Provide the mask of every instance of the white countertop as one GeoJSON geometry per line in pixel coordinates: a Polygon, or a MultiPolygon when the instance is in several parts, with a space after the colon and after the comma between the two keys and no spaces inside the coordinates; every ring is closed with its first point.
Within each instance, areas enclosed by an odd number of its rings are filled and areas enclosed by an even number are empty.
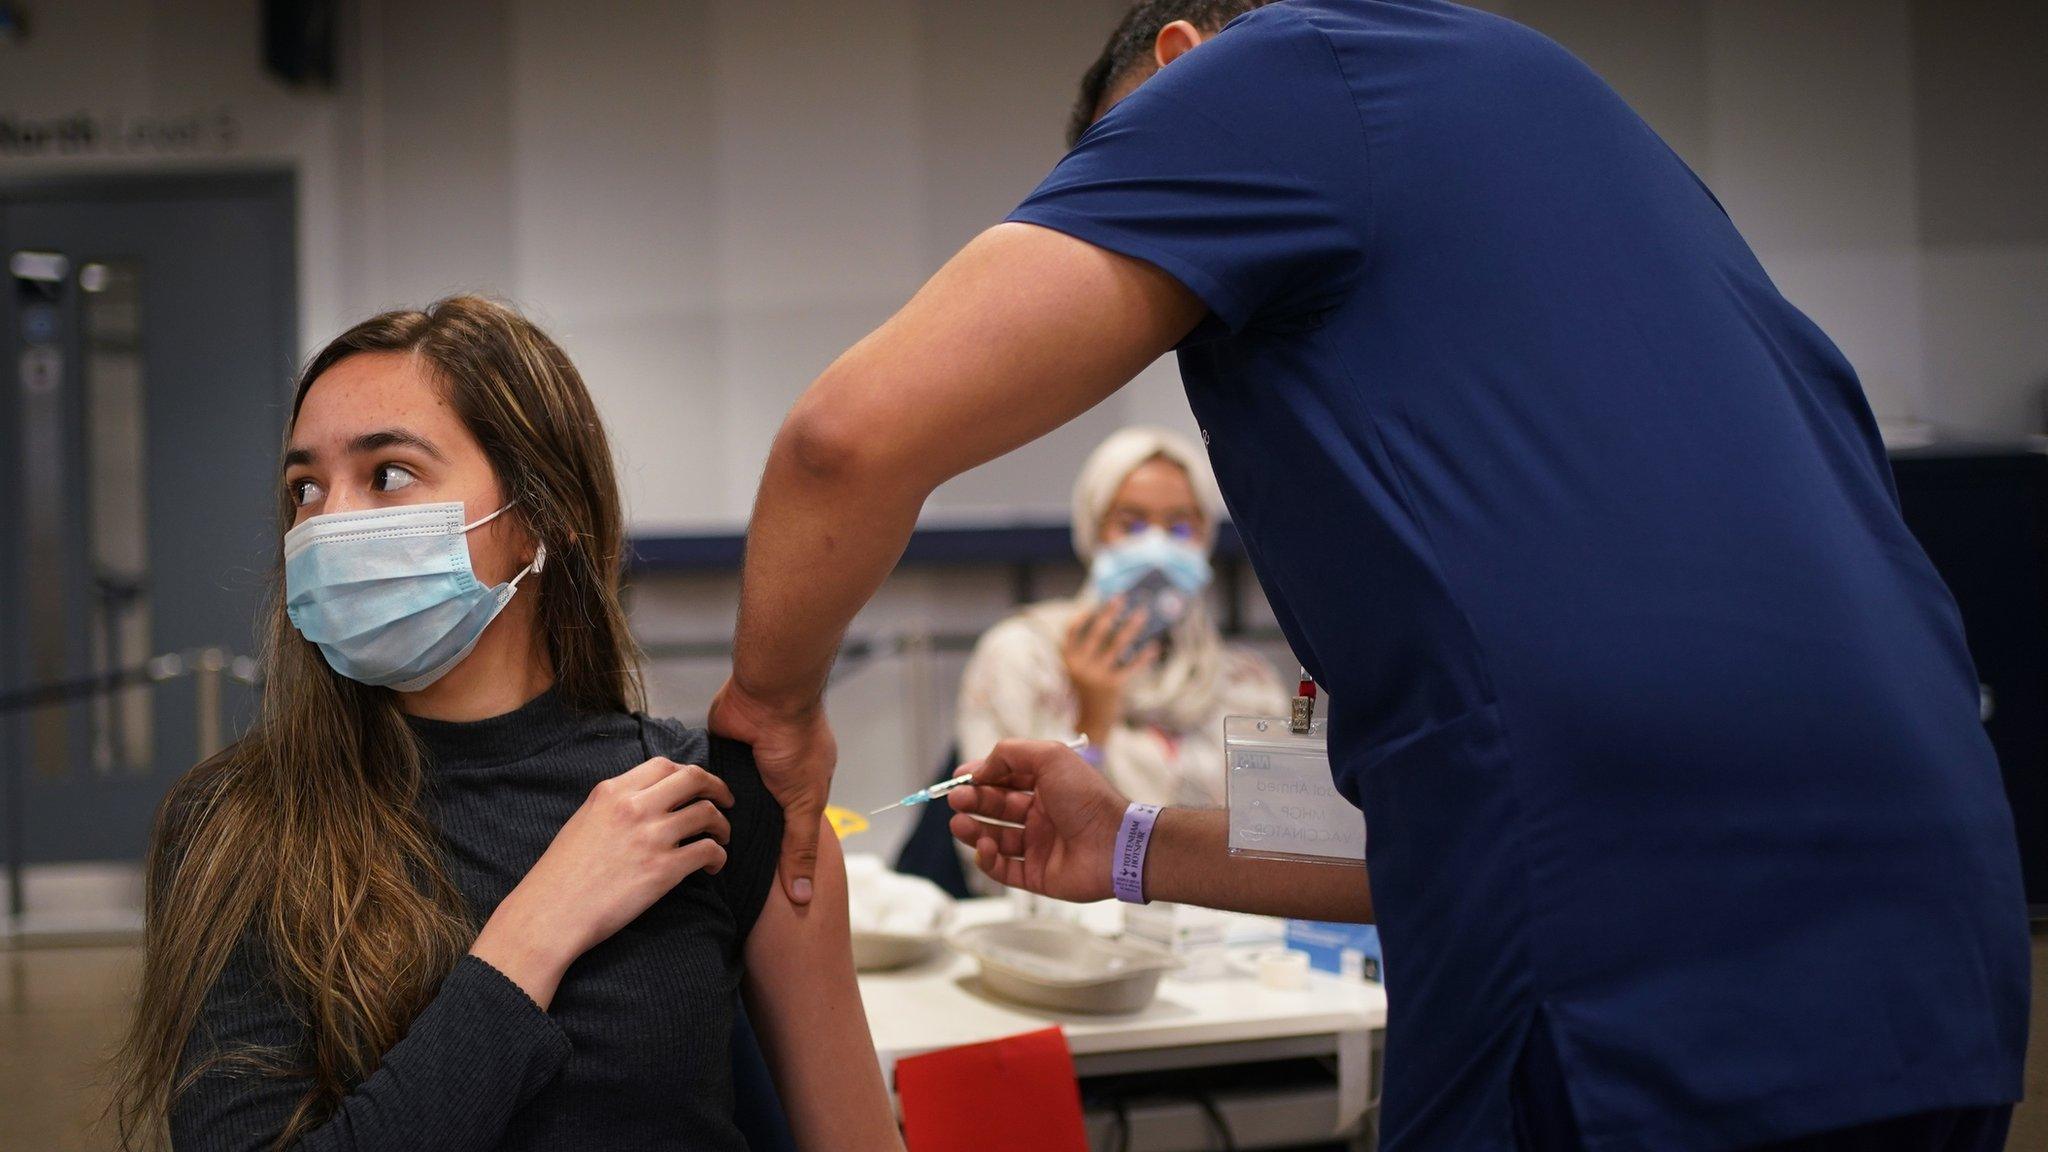
{"type": "MultiPolygon", "coordinates": [[[[1255,977],[1235,972],[1199,980],[1168,974],[1153,1002],[1139,1012],[1120,1015],[1062,1013],[1000,1001],[978,989],[976,960],[949,950],[904,970],[860,974],[859,982],[877,1053],[888,1075],[899,1058],[1060,1025],[1076,1058],[1118,1053],[1137,1053],[1310,1037],[1331,1037],[1329,1051],[1340,1058],[1340,1093],[1348,1119],[1366,1108],[1370,1034],[1384,1026],[1387,1002],[1381,985],[1311,971],[1307,988],[1288,992],[1265,987],[1255,977]]],[[[961,902],[954,928],[1004,919],[1014,914],[1009,901],[999,898],[961,902]]],[[[1121,924],[1121,908],[1110,902],[1081,909],[1082,922],[1101,932],[1121,924]]],[[[1163,1058],[1157,1066],[1170,1067],[1177,1063],[1163,1058]]]]}

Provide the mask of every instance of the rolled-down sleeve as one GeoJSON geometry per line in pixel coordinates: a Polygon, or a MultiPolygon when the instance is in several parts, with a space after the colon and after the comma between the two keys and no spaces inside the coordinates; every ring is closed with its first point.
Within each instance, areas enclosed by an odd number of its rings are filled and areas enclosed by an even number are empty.
{"type": "MultiPolygon", "coordinates": [[[[443,981],[436,995],[373,1073],[352,1090],[332,1116],[290,1146],[305,1152],[398,1152],[402,1150],[466,1152],[494,1147],[516,1111],[557,1074],[571,1051],[566,1035],[522,989],[481,959],[465,956],[443,981]]],[[[260,1152],[271,1148],[309,1086],[308,1079],[265,1074],[230,1062],[212,1064],[173,1104],[170,1119],[172,1146],[179,1152],[260,1152]]],[[[303,1049],[306,1031],[266,977],[254,948],[240,948],[210,992],[186,1052],[187,1068],[215,1054],[261,1048],[290,1054],[303,1049]]]]}

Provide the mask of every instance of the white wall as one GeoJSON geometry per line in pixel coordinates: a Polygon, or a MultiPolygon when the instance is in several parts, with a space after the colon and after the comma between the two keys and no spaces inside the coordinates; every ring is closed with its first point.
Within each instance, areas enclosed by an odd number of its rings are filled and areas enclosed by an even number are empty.
{"type": "MultiPolygon", "coordinates": [[[[512,294],[545,315],[601,391],[643,531],[735,526],[743,520],[766,447],[789,404],[830,359],[881,321],[954,249],[1006,212],[1059,155],[1059,115],[1077,66],[1050,68],[1044,61],[1085,59],[1114,6],[1099,1],[1026,4],[932,0],[830,5],[709,0],[659,9],[620,1],[574,7],[520,0],[513,2],[514,248],[520,255],[512,294]]],[[[1162,366],[1136,392],[1045,443],[950,486],[932,502],[933,520],[1058,516],[1065,503],[1060,485],[1095,439],[1177,384],[1162,366]]]]}
{"type": "Polygon", "coordinates": [[[1855,365],[1881,418],[2008,435],[2042,430],[2048,370],[2048,128],[2048,5],[2022,0],[1640,0],[1497,0],[1483,5],[1550,33],[1608,78],[1714,189],[1783,291],[1838,342],[1855,365]]]}
{"type": "MultiPolygon", "coordinates": [[[[333,93],[290,92],[258,66],[256,0],[59,0],[34,4],[34,38],[0,46],[0,117],[20,122],[89,111],[108,121],[229,114],[235,138],[152,154],[0,157],[0,177],[50,170],[286,166],[298,172],[302,337],[309,349],[365,313],[469,288],[508,296],[540,317],[576,357],[609,420],[639,533],[735,528],[743,521],[762,455],[786,406],[831,357],[880,321],[956,248],[1011,207],[1057,158],[1073,84],[1122,8],[1121,0],[433,0],[358,0],[347,8],[344,81],[333,93]]],[[[1781,286],[1844,346],[1882,415],[2009,433],[2040,429],[2048,338],[2048,4],[2007,0],[1491,0],[1487,5],[1553,34],[1609,79],[1713,186],[1781,286]]],[[[958,658],[938,660],[925,687],[901,660],[859,674],[833,698],[845,752],[840,799],[868,808],[921,782],[947,737],[958,658]]],[[[1059,519],[1080,458],[1109,429],[1136,418],[1192,428],[1170,364],[1159,364],[1111,403],[1024,452],[955,481],[933,502],[932,520],[1059,519]]],[[[854,630],[975,632],[1009,609],[1007,572],[901,573],[854,630]]],[[[635,630],[652,643],[728,635],[736,589],[730,576],[642,578],[633,590],[635,630]]],[[[661,711],[698,716],[725,668],[716,660],[659,662],[650,679],[661,711]]],[[[1079,570],[1048,573],[1045,593],[1069,590],[1079,570]]]]}
{"type": "MultiPolygon", "coordinates": [[[[788,403],[831,357],[887,315],[955,248],[1006,211],[1056,158],[1073,82],[1122,6],[1115,0],[864,0],[827,5],[790,0],[436,0],[361,0],[349,10],[343,84],[333,93],[288,92],[259,69],[253,0],[72,0],[37,7],[33,38],[0,48],[0,114],[31,118],[91,109],[110,117],[230,111],[239,126],[234,144],[169,156],[0,158],[0,174],[56,168],[287,165],[299,171],[303,338],[309,348],[360,314],[468,287],[506,295],[543,317],[579,361],[610,420],[628,482],[630,515],[642,533],[734,528],[742,522],[765,446],[788,403]]],[[[1959,9],[1926,0],[1496,0],[1488,5],[1555,35],[1610,79],[1714,186],[1783,288],[1845,347],[1881,415],[2004,432],[2038,429],[2048,360],[2048,198],[2042,197],[2048,104],[2048,7],[2008,1],[1959,9]]],[[[933,502],[934,521],[1058,517],[1072,469],[1100,434],[1133,418],[1190,426],[1169,364],[1160,364],[1131,391],[1026,452],[956,481],[933,502]]]]}

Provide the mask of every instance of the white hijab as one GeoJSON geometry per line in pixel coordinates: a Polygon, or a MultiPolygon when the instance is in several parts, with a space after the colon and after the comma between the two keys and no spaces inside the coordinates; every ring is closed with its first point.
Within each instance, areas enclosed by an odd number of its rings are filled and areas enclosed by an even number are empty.
{"type": "Polygon", "coordinates": [[[1093,560],[1098,544],[1100,530],[1118,491],[1133,472],[1152,459],[1164,459],[1183,468],[1205,521],[1204,547],[1212,547],[1224,509],[1223,499],[1205,454],[1187,439],[1167,429],[1135,425],[1112,434],[1090,454],[1077,478],[1072,497],[1072,534],[1075,551],[1084,564],[1093,560]]]}
{"type": "MultiPolygon", "coordinates": [[[[1221,494],[1204,453],[1186,438],[1162,428],[1137,426],[1115,432],[1093,451],[1078,476],[1072,497],[1072,529],[1075,551],[1084,564],[1094,559],[1102,526],[1118,491],[1133,472],[1152,459],[1163,459],[1178,465],[1186,474],[1204,520],[1203,548],[1212,549],[1224,508],[1221,494]]],[[[1167,656],[1153,667],[1135,676],[1126,689],[1125,706],[1130,719],[1183,731],[1207,724],[1223,686],[1224,643],[1203,599],[1173,628],[1167,656]]],[[[1091,611],[1097,606],[1091,591],[1084,590],[1078,601],[1056,602],[1031,610],[1036,622],[1062,637],[1076,610],[1091,611]]]]}

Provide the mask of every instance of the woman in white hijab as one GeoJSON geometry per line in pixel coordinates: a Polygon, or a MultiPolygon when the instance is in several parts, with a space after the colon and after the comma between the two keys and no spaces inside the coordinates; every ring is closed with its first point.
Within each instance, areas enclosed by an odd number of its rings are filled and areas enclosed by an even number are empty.
{"type": "Polygon", "coordinates": [[[980,639],[963,678],[956,729],[962,757],[979,757],[1005,738],[1064,739],[1078,732],[1090,738],[1087,754],[1133,800],[1159,804],[1221,805],[1224,794],[1223,718],[1233,714],[1285,715],[1288,695],[1266,660],[1250,650],[1225,643],[1207,609],[1208,562],[1223,504],[1204,455],[1184,438],[1160,429],[1136,427],[1116,432],[1092,453],[1076,484],[1072,503],[1075,551],[1091,570],[1079,597],[1033,605],[995,626],[980,639]],[[1151,611],[1173,622],[1156,639],[1144,640],[1151,611]]]}

